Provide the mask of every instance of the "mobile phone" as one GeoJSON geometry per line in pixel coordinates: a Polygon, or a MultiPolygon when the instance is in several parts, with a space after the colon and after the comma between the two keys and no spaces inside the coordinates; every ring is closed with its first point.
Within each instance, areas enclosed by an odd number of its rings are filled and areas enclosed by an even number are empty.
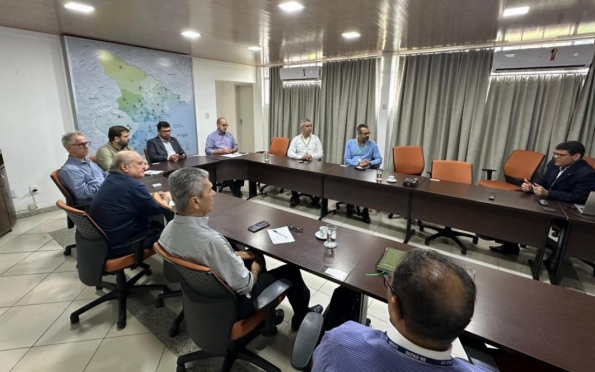
{"type": "Polygon", "coordinates": [[[492,201],[495,200],[495,192],[494,194],[493,192],[489,194],[489,198],[488,199],[492,201]]]}
{"type": "Polygon", "coordinates": [[[256,232],[261,230],[270,225],[267,221],[261,221],[257,223],[248,227],[248,230],[252,232],[256,232]]]}

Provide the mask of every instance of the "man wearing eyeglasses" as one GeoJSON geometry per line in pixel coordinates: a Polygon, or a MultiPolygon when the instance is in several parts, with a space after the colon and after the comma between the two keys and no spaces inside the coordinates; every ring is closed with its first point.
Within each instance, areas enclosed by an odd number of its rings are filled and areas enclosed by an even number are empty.
{"type": "Polygon", "coordinates": [[[68,189],[74,200],[75,204],[86,204],[90,203],[107,176],[107,172],[103,171],[99,166],[87,158],[91,142],[86,139],[84,135],[80,132],[75,131],[67,133],[62,136],[62,144],[69,154],[68,159],[59,171],[59,177],[64,186],[68,189]]]}
{"type": "Polygon", "coordinates": [[[186,159],[186,154],[179,142],[176,138],[171,136],[171,125],[165,121],[161,121],[157,124],[158,136],[147,141],[147,151],[149,159],[146,159],[152,163],[168,161],[176,161],[186,159]]]}
{"type": "MultiPolygon", "coordinates": [[[[595,171],[583,158],[585,152],[585,148],[583,144],[577,141],[566,141],[557,145],[552,159],[547,166],[546,171],[536,183],[532,183],[526,178],[521,186],[522,191],[529,193],[533,193],[545,199],[577,204],[585,204],[591,191],[595,191],[595,171]]],[[[516,243],[504,242],[502,245],[489,247],[491,250],[505,254],[518,254],[520,250],[516,243]]]]}
{"type": "MultiPolygon", "coordinates": [[[[373,141],[369,139],[370,135],[370,130],[366,124],[360,124],[357,128],[357,138],[348,140],[345,148],[344,161],[346,165],[353,166],[360,168],[371,168],[379,167],[382,162],[382,158],[379,151],[377,144],[373,141]]],[[[362,218],[364,222],[369,223],[371,222],[369,215],[368,208],[364,208],[362,212],[362,218]]],[[[349,216],[353,215],[354,209],[353,205],[347,204],[347,215],[349,216]]]]}
{"type": "Polygon", "coordinates": [[[476,287],[473,280],[465,270],[452,262],[445,256],[432,250],[416,249],[407,253],[403,260],[395,270],[391,279],[385,278],[387,289],[386,295],[388,302],[388,319],[386,332],[374,329],[352,321],[326,332],[320,344],[313,354],[313,372],[336,371],[368,371],[372,372],[391,371],[486,371],[481,368],[451,355],[453,342],[461,335],[473,317],[476,292],[476,287]]]}

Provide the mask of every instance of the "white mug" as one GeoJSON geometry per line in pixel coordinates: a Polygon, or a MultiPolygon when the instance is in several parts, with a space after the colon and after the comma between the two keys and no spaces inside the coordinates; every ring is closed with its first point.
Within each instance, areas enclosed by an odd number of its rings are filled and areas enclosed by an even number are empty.
{"type": "Polygon", "coordinates": [[[393,181],[395,180],[395,177],[392,175],[391,174],[388,178],[388,180],[393,181]]]}
{"type": "Polygon", "coordinates": [[[319,234],[326,237],[327,229],[327,227],[325,226],[321,226],[319,229],[319,234]]]}

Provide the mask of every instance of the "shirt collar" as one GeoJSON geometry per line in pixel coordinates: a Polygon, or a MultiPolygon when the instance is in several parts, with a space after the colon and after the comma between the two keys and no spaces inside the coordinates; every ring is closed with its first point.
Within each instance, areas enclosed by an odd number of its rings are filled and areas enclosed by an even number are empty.
{"type": "Polygon", "coordinates": [[[204,227],[208,228],[208,223],[209,217],[206,216],[204,217],[184,216],[177,214],[174,217],[174,221],[181,224],[186,225],[191,225],[200,227],[204,227]]]}
{"type": "Polygon", "coordinates": [[[81,160],[70,155],[69,154],[69,159],[78,163],[85,164],[89,163],[89,162],[88,158],[84,158],[86,159],[81,160]]]}
{"type": "Polygon", "coordinates": [[[224,136],[228,133],[226,132],[222,132],[217,129],[216,132],[217,134],[221,136],[224,136]]]}
{"type": "Polygon", "coordinates": [[[170,136],[170,139],[166,140],[162,138],[158,135],[159,139],[163,142],[166,143],[170,142],[171,138],[170,136]]]}
{"type": "Polygon", "coordinates": [[[412,352],[425,357],[437,360],[447,360],[452,358],[451,355],[452,345],[448,350],[442,351],[437,351],[424,348],[417,345],[413,343],[404,337],[394,326],[389,319],[387,323],[388,327],[386,333],[389,339],[394,343],[412,352]]]}

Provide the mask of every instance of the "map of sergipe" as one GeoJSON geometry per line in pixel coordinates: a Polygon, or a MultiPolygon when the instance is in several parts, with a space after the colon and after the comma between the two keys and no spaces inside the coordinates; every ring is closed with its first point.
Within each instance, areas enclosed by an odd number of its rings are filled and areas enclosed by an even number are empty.
{"type": "Polygon", "coordinates": [[[189,156],[198,153],[192,74],[192,62],[189,56],[73,37],[64,36],[76,111],[78,129],[92,142],[89,154],[94,155],[99,147],[108,142],[107,134],[110,127],[119,124],[130,129],[131,135],[130,145],[143,156],[147,140],[157,136],[156,124],[162,120],[170,123],[172,127],[172,135],[176,137],[189,156]]]}

